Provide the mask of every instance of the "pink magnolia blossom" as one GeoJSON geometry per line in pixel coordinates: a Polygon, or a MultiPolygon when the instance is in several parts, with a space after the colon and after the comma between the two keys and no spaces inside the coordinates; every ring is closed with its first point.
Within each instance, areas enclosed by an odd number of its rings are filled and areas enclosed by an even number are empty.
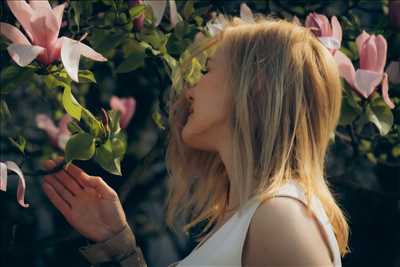
{"type": "Polygon", "coordinates": [[[122,128],[126,128],[132,118],[135,111],[136,106],[136,102],[134,98],[132,97],[124,98],[120,98],[116,96],[112,96],[110,102],[110,106],[113,110],[122,112],[121,113],[120,122],[120,127],[122,128]]]}
{"type": "Polygon", "coordinates": [[[78,82],[78,73],[80,57],[83,56],[96,61],[104,61],[108,60],[88,46],[78,41],[65,37],[58,38],[59,33],[62,22],[63,13],[66,3],[57,6],[52,8],[47,0],[32,0],[28,3],[24,0],[16,1],[8,0],[7,3],[11,11],[22,26],[28,38],[16,27],[7,23],[0,22],[0,34],[4,36],[12,42],[7,49],[11,57],[19,66],[23,67],[29,64],[35,59],[42,63],[47,65],[61,58],[66,71],[73,81],[78,82]]]}
{"type": "Polygon", "coordinates": [[[68,141],[71,135],[67,127],[68,123],[72,121],[72,119],[68,114],[64,115],[62,119],[58,122],[58,128],[54,123],[50,117],[44,114],[38,114],[36,117],[36,121],[37,127],[45,131],[49,137],[52,144],[57,147],[63,150],[65,149],[66,144],[68,141]]]}
{"type": "Polygon", "coordinates": [[[385,39],[382,35],[374,36],[376,35],[370,35],[364,31],[356,38],[356,43],[358,48],[360,60],[360,67],[356,72],[350,59],[342,53],[334,55],[338,65],[341,76],[351,85],[354,90],[364,98],[368,98],[375,90],[377,86],[381,84],[382,88],[382,94],[385,102],[390,108],[394,108],[394,104],[390,99],[388,93],[388,75],[384,72],[384,68],[386,61],[387,47],[387,43],[385,39]]]}
{"type": "MultiPolygon", "coordinates": [[[[158,1],[150,0],[144,0],[144,4],[151,6],[154,16],[156,20],[155,24],[156,28],[160,23],[164,15],[166,8],[167,4],[167,0],[156,0],[158,1]]],[[[175,0],[168,0],[169,4],[170,18],[171,27],[173,27],[174,28],[179,21],[182,21],[182,18],[177,11],[176,3],[175,0]]]]}
{"type": "Polygon", "coordinates": [[[336,17],[334,16],[331,17],[331,23],[326,16],[322,15],[312,12],[306,18],[305,23],[305,27],[309,28],[321,42],[324,46],[328,48],[333,55],[340,48],[342,39],[342,29],[340,24],[336,17]]]}
{"type": "MultiPolygon", "coordinates": [[[[212,12],[211,14],[211,18],[206,24],[207,31],[208,31],[211,36],[214,36],[223,31],[226,26],[229,23],[223,14],[217,14],[216,12],[212,12]]],[[[244,22],[251,23],[255,23],[255,20],[254,15],[252,11],[245,3],[241,3],[240,10],[240,20],[241,18],[244,22]]]]}
{"type": "Polygon", "coordinates": [[[26,204],[24,198],[25,200],[25,193],[26,185],[24,176],[21,170],[15,162],[11,161],[8,161],[4,162],[0,162],[0,190],[4,191],[4,193],[7,189],[8,171],[9,170],[17,174],[19,178],[18,186],[17,191],[17,200],[20,205],[25,208],[29,207],[29,204],[26,204]]]}

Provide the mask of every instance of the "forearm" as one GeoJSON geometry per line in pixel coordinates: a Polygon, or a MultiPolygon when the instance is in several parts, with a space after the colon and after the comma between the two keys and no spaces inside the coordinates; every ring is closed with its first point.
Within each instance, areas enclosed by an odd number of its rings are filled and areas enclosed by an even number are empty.
{"type": "Polygon", "coordinates": [[[108,240],[90,245],[79,248],[80,253],[87,259],[90,264],[95,266],[99,266],[104,263],[112,263],[116,266],[125,267],[148,267],[144,259],[143,254],[140,248],[136,244],[135,238],[128,224],[120,233],[119,233],[108,240]]]}

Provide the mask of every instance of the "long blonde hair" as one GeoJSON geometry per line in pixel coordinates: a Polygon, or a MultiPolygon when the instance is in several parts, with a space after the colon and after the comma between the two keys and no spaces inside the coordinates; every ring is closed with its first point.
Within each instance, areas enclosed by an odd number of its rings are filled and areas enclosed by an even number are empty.
{"type": "Polygon", "coordinates": [[[170,131],[166,158],[169,175],[169,192],[167,204],[167,222],[171,227],[182,214],[190,220],[185,230],[203,221],[209,220],[202,234],[223,216],[226,209],[230,187],[239,188],[240,205],[253,196],[258,196],[264,200],[275,196],[279,187],[294,178],[305,190],[307,198],[307,207],[310,212],[311,196],[315,195],[320,199],[333,227],[342,256],[349,252],[348,243],[349,228],[344,213],[335,201],[334,192],[324,174],[324,165],[326,152],[340,116],[342,92],[341,82],[336,64],[331,54],[308,29],[285,21],[258,16],[255,23],[248,23],[234,17],[216,39],[224,48],[228,80],[233,95],[231,123],[234,143],[232,147],[233,163],[232,177],[228,177],[222,161],[216,152],[201,151],[192,148],[183,143],[181,133],[185,118],[187,114],[188,102],[181,94],[178,98],[172,93],[174,104],[170,106],[170,131]]]}

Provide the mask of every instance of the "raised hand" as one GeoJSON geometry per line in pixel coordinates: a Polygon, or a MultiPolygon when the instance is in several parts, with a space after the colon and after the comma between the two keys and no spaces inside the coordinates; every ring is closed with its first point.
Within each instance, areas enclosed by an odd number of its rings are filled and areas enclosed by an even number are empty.
{"type": "MultiPolygon", "coordinates": [[[[75,165],[71,164],[67,167],[55,174],[44,176],[42,187],[45,193],[49,199],[71,225],[75,229],[88,239],[98,242],[105,241],[121,231],[127,223],[125,215],[119,199],[117,193],[103,181],[101,177],[89,175],[75,165]]],[[[47,160],[42,163],[46,169],[50,169],[56,166],[57,162],[51,160],[47,160]]]]}

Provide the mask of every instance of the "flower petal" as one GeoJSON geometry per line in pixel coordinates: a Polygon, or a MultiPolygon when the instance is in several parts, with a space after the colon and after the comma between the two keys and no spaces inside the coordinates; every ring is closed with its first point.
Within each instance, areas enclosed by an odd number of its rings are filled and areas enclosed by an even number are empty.
{"type": "Polygon", "coordinates": [[[48,1],[44,0],[30,0],[29,3],[30,5],[34,10],[42,8],[47,8],[45,9],[51,10],[51,6],[48,1]]]}
{"type": "Polygon", "coordinates": [[[44,130],[53,142],[54,141],[55,141],[57,137],[59,130],[55,125],[53,121],[50,117],[45,114],[38,114],[35,119],[36,120],[36,124],[38,128],[44,130]]]}
{"type": "Polygon", "coordinates": [[[6,164],[8,169],[14,172],[18,175],[19,179],[17,191],[17,200],[20,205],[25,208],[29,207],[29,204],[26,204],[24,201],[26,184],[25,183],[25,179],[21,170],[14,162],[10,161],[6,161],[5,164],[6,164]]]}
{"type": "Polygon", "coordinates": [[[59,30],[60,28],[56,17],[53,13],[51,9],[50,10],[46,8],[39,7],[35,9],[31,18],[31,25],[32,29],[33,39],[32,43],[39,45],[46,48],[50,48],[53,44],[54,45],[58,37],[59,30]]]}
{"type": "Polygon", "coordinates": [[[375,89],[380,83],[382,81],[383,75],[382,73],[375,72],[367,70],[359,69],[356,71],[355,80],[355,87],[361,94],[364,98],[368,98],[374,91],[375,89]]]}
{"type": "Polygon", "coordinates": [[[107,61],[107,59],[98,53],[88,46],[80,42],[66,37],[61,37],[62,42],[61,55],[61,59],[64,65],[65,69],[73,81],[79,82],[78,77],[78,73],[80,57],[81,55],[96,61],[107,61]]]}
{"type": "Polygon", "coordinates": [[[332,33],[332,37],[336,38],[339,42],[339,47],[342,41],[342,29],[340,24],[336,16],[332,16],[331,19],[332,33]]]}
{"type": "Polygon", "coordinates": [[[360,68],[365,70],[376,71],[377,67],[377,55],[378,55],[376,43],[375,39],[376,39],[374,35],[371,35],[362,45],[360,51],[359,49],[360,63],[360,68]]]}
{"type": "Polygon", "coordinates": [[[146,0],[144,2],[146,5],[150,5],[153,11],[154,16],[156,20],[155,24],[156,28],[160,23],[162,19],[166,8],[167,2],[167,0],[160,0],[156,1],[146,0]]]}
{"type": "Polygon", "coordinates": [[[400,61],[392,61],[386,69],[385,71],[387,74],[390,82],[396,84],[400,83],[400,61]]]}
{"type": "Polygon", "coordinates": [[[355,87],[355,70],[353,65],[351,61],[345,54],[338,50],[338,51],[335,52],[334,57],[339,69],[340,75],[342,77],[348,82],[350,86],[355,87]]]}
{"type": "Polygon", "coordinates": [[[12,42],[18,44],[23,44],[30,45],[30,43],[28,39],[26,37],[19,29],[14,26],[7,23],[4,23],[0,22],[0,35],[2,35],[4,36],[12,42]]]}
{"type": "Polygon", "coordinates": [[[31,38],[33,38],[30,19],[33,13],[33,10],[30,5],[29,6],[25,0],[19,1],[7,0],[7,3],[11,11],[20,23],[24,29],[31,41],[34,40],[31,38]]]}
{"type": "Polygon", "coordinates": [[[5,192],[7,189],[7,165],[5,163],[1,162],[0,163],[0,190],[5,192]]]}
{"type": "Polygon", "coordinates": [[[182,21],[182,19],[179,14],[178,14],[175,0],[169,0],[170,18],[171,26],[174,28],[178,22],[182,21]]]}
{"type": "Polygon", "coordinates": [[[255,22],[253,13],[250,8],[249,8],[247,4],[243,3],[240,6],[240,18],[246,22],[250,23],[254,23],[255,22]]]}
{"type": "Polygon", "coordinates": [[[126,128],[131,120],[135,110],[136,106],[136,102],[134,98],[132,97],[125,98],[121,98],[114,96],[113,96],[110,101],[110,107],[114,110],[120,111],[121,112],[120,125],[121,128],[126,128]]]}
{"type": "Polygon", "coordinates": [[[58,28],[60,29],[61,27],[63,14],[64,10],[67,5],[67,3],[62,3],[64,4],[58,5],[55,7],[54,7],[52,11],[56,18],[58,23],[58,28]]]}
{"type": "Polygon", "coordinates": [[[384,77],[382,81],[382,94],[385,102],[392,110],[395,106],[395,105],[391,100],[389,97],[388,90],[389,90],[388,81],[388,76],[385,72],[384,75],[384,77]]]}
{"type": "Polygon", "coordinates": [[[361,34],[356,38],[356,43],[358,48],[359,54],[361,50],[363,45],[370,36],[370,35],[363,30],[361,34]]]}
{"type": "Polygon", "coordinates": [[[374,70],[378,72],[383,72],[384,71],[384,67],[386,63],[387,51],[387,42],[385,38],[381,35],[378,35],[375,39],[376,46],[377,50],[377,61],[374,70]]]}
{"type": "Polygon", "coordinates": [[[46,49],[42,48],[44,47],[21,44],[11,44],[7,49],[9,53],[12,58],[19,66],[24,67],[32,62],[41,53],[46,49]]]}
{"type": "Polygon", "coordinates": [[[293,16],[292,20],[292,24],[293,23],[297,25],[302,26],[302,24],[300,20],[297,16],[293,16]]]}
{"type": "Polygon", "coordinates": [[[324,36],[322,37],[318,37],[318,38],[325,47],[332,50],[336,50],[340,48],[340,42],[334,37],[324,36]]]}

